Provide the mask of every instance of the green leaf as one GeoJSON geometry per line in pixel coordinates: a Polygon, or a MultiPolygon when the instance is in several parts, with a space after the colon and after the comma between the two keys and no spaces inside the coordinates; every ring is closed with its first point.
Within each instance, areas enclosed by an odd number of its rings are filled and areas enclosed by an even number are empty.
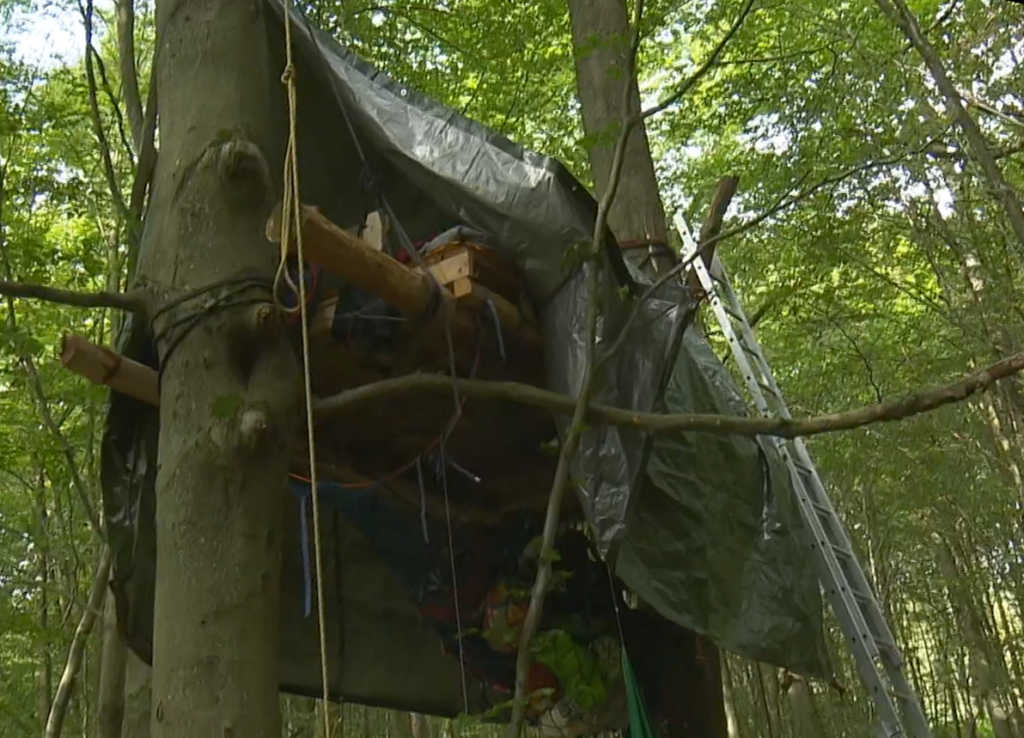
{"type": "Polygon", "coordinates": [[[228,420],[234,417],[244,405],[244,397],[239,394],[228,394],[220,396],[214,400],[211,410],[214,417],[223,420],[228,420]]]}

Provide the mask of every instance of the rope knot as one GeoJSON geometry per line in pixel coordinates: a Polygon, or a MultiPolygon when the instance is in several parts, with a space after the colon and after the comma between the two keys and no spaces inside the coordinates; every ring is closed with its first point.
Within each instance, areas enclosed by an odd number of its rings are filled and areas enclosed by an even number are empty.
{"type": "Polygon", "coordinates": [[[291,84],[296,79],[296,70],[293,63],[289,62],[286,66],[282,74],[281,79],[282,84],[287,85],[291,84]]]}

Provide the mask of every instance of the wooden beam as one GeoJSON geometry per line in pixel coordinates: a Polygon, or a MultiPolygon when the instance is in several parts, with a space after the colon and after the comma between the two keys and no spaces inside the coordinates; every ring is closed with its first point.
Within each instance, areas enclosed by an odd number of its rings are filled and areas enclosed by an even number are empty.
{"type": "Polygon", "coordinates": [[[159,382],[157,372],[151,368],[133,360],[124,357],[108,348],[93,344],[85,338],[74,334],[68,334],[62,338],[60,346],[61,362],[64,367],[88,379],[93,383],[107,386],[118,392],[152,405],[159,405],[159,382]]]}
{"type": "MultiPolygon", "coordinates": [[[[408,268],[388,255],[376,250],[367,242],[333,223],[312,206],[303,205],[301,221],[304,257],[345,279],[348,284],[379,297],[405,315],[420,316],[436,305],[436,314],[449,314],[453,331],[467,340],[475,340],[477,328],[477,315],[482,299],[457,300],[451,291],[443,289],[438,293],[431,278],[424,272],[408,268]]],[[[494,302],[505,329],[511,338],[534,350],[539,350],[542,342],[538,330],[523,319],[517,307],[496,293],[489,293],[487,298],[494,302]]],[[[276,206],[267,222],[266,238],[277,243],[280,236],[280,206],[276,206]]],[[[459,278],[455,280],[456,290],[470,298],[477,290],[477,285],[468,285],[459,278]]]]}
{"type": "MultiPolygon", "coordinates": [[[[420,315],[426,312],[435,298],[429,278],[424,274],[408,269],[387,254],[376,250],[364,240],[331,222],[314,207],[303,205],[301,222],[304,258],[342,277],[354,287],[378,296],[406,315],[420,315]]],[[[268,240],[277,243],[280,237],[280,205],[274,209],[267,223],[266,234],[268,240]]]]}

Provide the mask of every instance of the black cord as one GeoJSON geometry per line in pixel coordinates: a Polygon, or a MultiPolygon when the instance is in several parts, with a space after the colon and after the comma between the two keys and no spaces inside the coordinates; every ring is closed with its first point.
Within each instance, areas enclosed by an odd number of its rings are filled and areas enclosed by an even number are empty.
{"type": "Polygon", "coordinates": [[[227,278],[189,291],[162,306],[155,312],[150,324],[153,328],[157,319],[171,310],[197,298],[232,285],[238,285],[235,289],[230,290],[219,296],[211,298],[210,302],[181,316],[154,332],[153,343],[158,355],[158,382],[162,382],[164,372],[176,350],[190,333],[212,315],[230,308],[269,302],[266,297],[241,297],[255,288],[272,294],[272,282],[262,278],[247,276],[227,278]],[[161,354],[159,345],[169,339],[167,347],[161,354]]]}

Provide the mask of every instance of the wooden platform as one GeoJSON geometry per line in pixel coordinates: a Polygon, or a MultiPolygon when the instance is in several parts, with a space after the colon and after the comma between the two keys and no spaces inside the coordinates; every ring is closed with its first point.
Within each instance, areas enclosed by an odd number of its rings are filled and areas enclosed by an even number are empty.
{"type": "MultiPolygon", "coordinates": [[[[336,294],[321,294],[311,324],[311,369],[315,395],[323,397],[378,380],[415,371],[450,372],[453,361],[458,375],[543,384],[542,337],[529,309],[522,309],[522,284],[514,266],[480,245],[457,241],[434,251],[417,265],[404,264],[326,219],[315,208],[303,207],[303,255],[342,283],[336,294]],[[372,346],[331,333],[336,313],[350,295],[346,289],[378,297],[402,317],[385,346],[372,346]]],[[[421,505],[420,473],[425,477],[427,514],[444,515],[439,438],[458,411],[458,419],[443,450],[449,503],[456,519],[495,522],[506,511],[545,508],[556,459],[543,447],[557,435],[548,412],[503,401],[457,398],[453,395],[406,395],[359,405],[358,409],[317,423],[317,452],[320,477],[363,488],[371,486],[411,505],[421,505]]],[[[151,404],[160,402],[155,371],[77,336],[66,336],[62,344],[63,365],[93,381],[151,404]]],[[[297,439],[293,466],[296,474],[308,474],[304,439],[297,439]]],[[[278,232],[276,212],[267,223],[268,239],[278,232]]]]}

